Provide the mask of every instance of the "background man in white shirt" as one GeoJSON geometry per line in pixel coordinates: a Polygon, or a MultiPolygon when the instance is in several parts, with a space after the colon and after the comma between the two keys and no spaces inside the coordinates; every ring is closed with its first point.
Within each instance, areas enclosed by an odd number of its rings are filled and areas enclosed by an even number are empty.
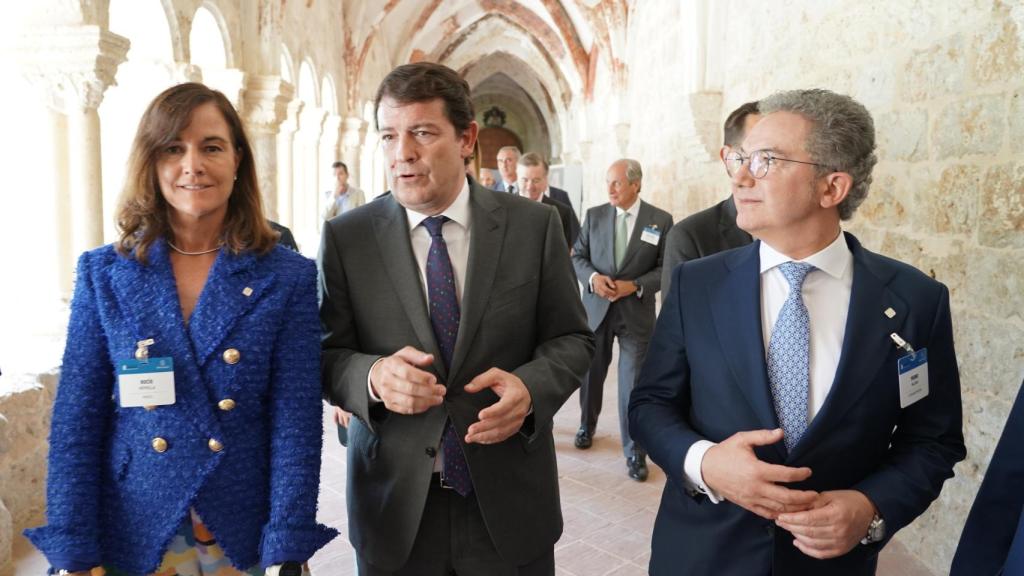
{"type": "Polygon", "coordinates": [[[955,463],[964,458],[959,382],[946,287],[911,267],[868,251],[839,227],[866,197],[875,160],[874,124],[866,108],[850,98],[820,89],[779,93],[759,102],[762,119],[724,160],[733,183],[738,225],[761,241],[683,264],[675,271],[630,408],[630,430],[669,476],[652,540],[651,574],[802,574],[874,575],[878,552],[894,533],[920,515],[937,496],[955,463]],[[900,380],[900,363],[920,361],[927,348],[926,391],[900,380]]]}
{"type": "Polygon", "coordinates": [[[349,174],[346,165],[341,161],[335,161],[332,165],[336,181],[334,189],[325,192],[325,205],[323,215],[324,220],[329,220],[341,214],[364,204],[365,200],[363,191],[348,184],[349,174]]]}

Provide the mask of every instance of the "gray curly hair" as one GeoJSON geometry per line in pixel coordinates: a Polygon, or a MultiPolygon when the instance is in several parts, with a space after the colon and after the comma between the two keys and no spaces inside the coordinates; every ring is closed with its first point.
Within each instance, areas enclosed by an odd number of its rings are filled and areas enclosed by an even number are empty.
{"type": "Polygon", "coordinates": [[[837,171],[849,173],[854,181],[847,196],[838,206],[840,220],[849,220],[867,196],[872,179],[872,170],[877,161],[875,150],[875,130],[871,115],[865,107],[851,97],[822,89],[807,89],[778,92],[758,102],[761,115],[784,111],[798,114],[811,121],[812,127],[804,147],[815,163],[823,165],[816,169],[819,175],[837,171]]]}

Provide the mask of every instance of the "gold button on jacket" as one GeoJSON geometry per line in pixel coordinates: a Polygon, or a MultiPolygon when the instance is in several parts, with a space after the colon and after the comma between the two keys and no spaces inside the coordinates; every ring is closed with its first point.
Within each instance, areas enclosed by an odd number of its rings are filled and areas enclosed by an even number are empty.
{"type": "Polygon", "coordinates": [[[235,400],[228,398],[222,400],[218,402],[218,408],[223,411],[229,411],[234,409],[236,405],[235,400]]]}
{"type": "Polygon", "coordinates": [[[155,437],[151,442],[152,447],[156,452],[161,453],[165,452],[168,448],[168,444],[166,440],[160,437],[155,437]]]}
{"type": "Polygon", "coordinates": [[[224,361],[228,364],[231,365],[238,363],[241,357],[240,353],[237,349],[229,348],[224,351],[222,356],[224,361]]]}
{"type": "Polygon", "coordinates": [[[222,443],[215,439],[211,438],[208,442],[208,446],[211,451],[216,452],[220,452],[224,447],[222,443]]]}

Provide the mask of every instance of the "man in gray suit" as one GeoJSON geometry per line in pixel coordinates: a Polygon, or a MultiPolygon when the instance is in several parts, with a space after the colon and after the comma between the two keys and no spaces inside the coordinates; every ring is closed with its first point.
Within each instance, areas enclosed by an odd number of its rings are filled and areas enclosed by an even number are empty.
{"type": "MultiPolygon", "coordinates": [[[[675,224],[667,235],[662,276],[662,294],[669,294],[673,269],[679,264],[726,250],[747,245],[753,240],[751,235],[736,225],[737,210],[732,193],[727,199],[692,215],[675,224]]],[[[720,159],[724,162],[727,155],[734,148],[739,148],[746,134],[760,118],[757,100],[743,104],[728,116],[723,127],[723,145],[720,149],[720,159]]]]}
{"type": "Polygon", "coordinates": [[[575,439],[575,447],[582,449],[590,448],[602,404],[602,391],[611,357],[613,339],[618,337],[620,352],[618,375],[620,433],[629,476],[638,481],[647,480],[646,452],[633,442],[627,423],[627,405],[655,323],[655,294],[659,291],[666,232],[672,227],[672,215],[639,199],[642,181],[641,165],[636,160],[622,159],[613,163],[606,174],[609,202],[588,210],[574,249],[572,258],[577,277],[584,287],[583,301],[590,328],[595,331],[596,351],[580,390],[581,425],[575,439]]]}
{"type": "Polygon", "coordinates": [[[553,545],[562,529],[552,425],[553,416],[576,388],[594,349],[555,210],[517,196],[489,191],[467,178],[462,159],[472,153],[478,130],[467,83],[453,69],[423,61],[398,67],[383,80],[375,100],[376,120],[391,182],[391,193],[325,224],[320,255],[323,339],[323,379],[326,398],[353,413],[349,432],[347,500],[350,535],[361,575],[554,575],[553,545]]]}

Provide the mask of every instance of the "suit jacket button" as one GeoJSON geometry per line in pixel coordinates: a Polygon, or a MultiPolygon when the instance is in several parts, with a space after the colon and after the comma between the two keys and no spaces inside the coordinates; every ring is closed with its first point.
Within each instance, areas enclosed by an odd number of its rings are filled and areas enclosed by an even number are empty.
{"type": "Polygon", "coordinates": [[[222,443],[215,439],[211,438],[208,442],[209,449],[213,452],[218,452],[222,451],[224,447],[222,443]]]}
{"type": "Polygon", "coordinates": [[[223,411],[230,411],[234,409],[236,405],[235,400],[228,398],[218,401],[218,408],[223,411]]]}
{"type": "Polygon", "coordinates": [[[223,353],[222,357],[225,363],[232,365],[238,363],[240,359],[240,353],[237,349],[233,348],[227,348],[223,353]]]}
{"type": "Polygon", "coordinates": [[[436,448],[432,447],[427,447],[425,450],[426,455],[431,458],[435,458],[437,454],[436,448]]]}
{"type": "Polygon", "coordinates": [[[168,448],[168,442],[163,438],[159,437],[155,437],[151,442],[152,447],[156,452],[161,453],[165,452],[168,448]]]}

